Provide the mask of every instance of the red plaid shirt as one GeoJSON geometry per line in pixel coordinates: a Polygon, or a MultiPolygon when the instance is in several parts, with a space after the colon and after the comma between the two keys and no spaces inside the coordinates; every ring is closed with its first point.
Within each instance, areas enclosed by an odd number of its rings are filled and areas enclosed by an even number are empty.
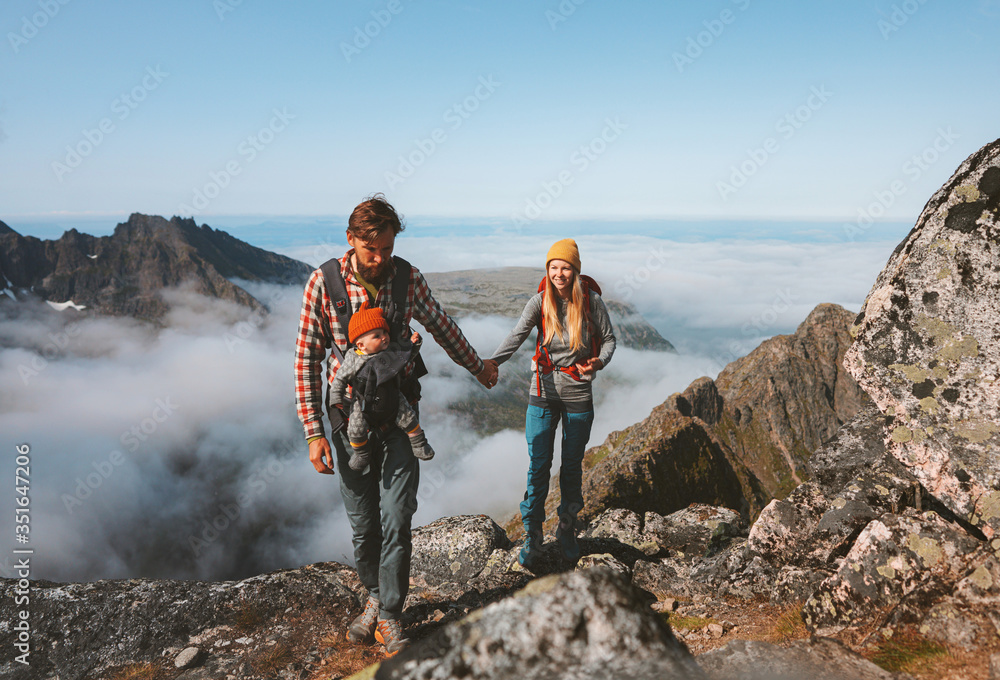
{"type": "MultiPolygon", "coordinates": [[[[323,363],[326,358],[327,381],[332,382],[340,365],[331,351],[328,359],[326,351],[334,341],[345,353],[348,349],[347,329],[340,326],[336,319],[321,270],[317,268],[306,283],[296,342],[294,367],[296,408],[299,419],[303,424],[306,439],[324,435],[322,417],[324,412],[323,393],[323,363]]],[[[454,361],[476,375],[484,369],[483,362],[464,336],[459,327],[434,299],[423,275],[413,266],[410,275],[405,307],[403,311],[406,325],[416,318],[454,361]]],[[[339,260],[352,310],[357,311],[368,296],[368,292],[355,277],[351,263],[352,249],[339,260]]],[[[375,303],[386,312],[391,300],[391,280],[395,273],[394,268],[388,281],[379,288],[375,303]]],[[[407,376],[412,370],[412,363],[405,368],[407,376]]]]}

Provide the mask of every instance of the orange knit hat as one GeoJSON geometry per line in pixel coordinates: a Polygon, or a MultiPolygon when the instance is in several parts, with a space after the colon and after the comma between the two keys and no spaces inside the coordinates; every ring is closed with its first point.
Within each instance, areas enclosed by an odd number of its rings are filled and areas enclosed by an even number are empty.
{"type": "Polygon", "coordinates": [[[370,307],[366,299],[358,311],[354,312],[349,323],[348,334],[350,344],[354,344],[358,338],[367,332],[381,328],[389,333],[390,329],[381,309],[377,307],[370,307]]]}

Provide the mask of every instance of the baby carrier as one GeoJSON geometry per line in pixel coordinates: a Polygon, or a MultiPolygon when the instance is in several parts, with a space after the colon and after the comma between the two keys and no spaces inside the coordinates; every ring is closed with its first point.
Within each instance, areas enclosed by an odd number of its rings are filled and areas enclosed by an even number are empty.
{"type": "MultiPolygon", "coordinates": [[[[411,403],[416,403],[420,397],[419,378],[428,373],[419,353],[415,358],[413,370],[407,378],[402,378],[402,373],[412,353],[412,345],[404,318],[404,313],[412,265],[401,257],[393,256],[396,272],[393,279],[389,307],[385,314],[390,330],[390,341],[395,344],[393,349],[384,351],[370,358],[358,376],[357,382],[365,386],[362,395],[352,389],[352,399],[361,398],[365,417],[371,427],[384,428],[394,421],[398,408],[398,400],[400,392],[411,403]]],[[[333,258],[322,264],[320,268],[324,278],[328,295],[341,328],[347,330],[353,312],[338,258],[333,258]]],[[[334,433],[343,426],[344,415],[331,407],[327,397],[328,413],[334,433]]],[[[336,342],[331,342],[333,354],[342,365],[345,357],[336,342]]],[[[346,413],[350,411],[350,403],[344,405],[346,413]]]]}

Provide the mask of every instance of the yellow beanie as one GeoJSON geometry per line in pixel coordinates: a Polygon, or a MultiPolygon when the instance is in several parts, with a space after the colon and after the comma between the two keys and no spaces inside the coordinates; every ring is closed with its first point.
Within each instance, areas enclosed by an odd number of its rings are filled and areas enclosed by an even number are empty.
{"type": "Polygon", "coordinates": [[[562,260],[571,264],[578,273],[581,271],[581,261],[578,247],[574,239],[568,238],[559,241],[551,246],[546,257],[546,270],[550,261],[556,259],[562,260]]]}

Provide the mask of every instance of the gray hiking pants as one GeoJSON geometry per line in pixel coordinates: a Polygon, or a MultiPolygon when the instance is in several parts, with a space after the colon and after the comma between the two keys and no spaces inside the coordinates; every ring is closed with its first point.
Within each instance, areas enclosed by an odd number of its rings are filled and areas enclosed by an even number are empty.
{"type": "Polygon", "coordinates": [[[357,570],[360,580],[370,593],[380,601],[380,615],[384,618],[399,618],[408,591],[411,556],[411,520],[416,509],[419,480],[418,461],[413,455],[408,436],[397,426],[384,431],[371,431],[370,438],[372,448],[369,473],[364,475],[351,469],[348,464],[351,448],[343,427],[331,437],[336,454],[342,496],[352,531],[357,570]]]}

